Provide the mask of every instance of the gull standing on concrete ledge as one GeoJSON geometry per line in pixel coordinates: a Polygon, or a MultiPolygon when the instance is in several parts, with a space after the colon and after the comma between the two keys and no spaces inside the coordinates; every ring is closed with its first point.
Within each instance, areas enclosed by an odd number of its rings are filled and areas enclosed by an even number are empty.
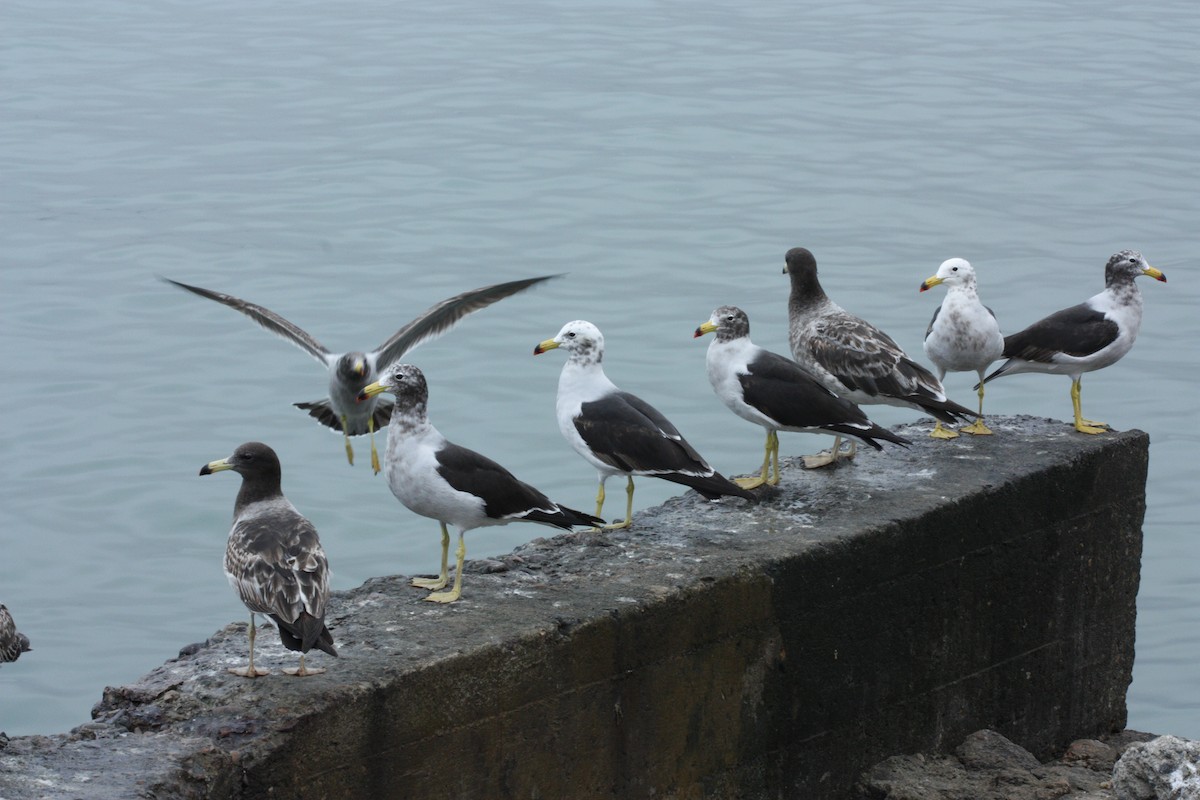
{"type": "MultiPolygon", "coordinates": [[[[935,311],[926,331],[924,343],[925,353],[937,368],[939,381],[943,381],[947,371],[976,371],[981,382],[989,365],[1002,356],[1004,343],[995,314],[978,299],[976,274],[970,263],[960,257],[943,261],[935,275],[925,280],[920,287],[920,293],[940,284],[947,286],[947,296],[935,311]]],[[[984,386],[978,383],[979,415],[975,422],[960,429],[964,433],[989,436],[993,432],[985,426],[983,420],[984,386]]],[[[956,438],[959,434],[942,426],[939,419],[930,437],[942,439],[956,438]]]]}
{"type": "Polygon", "coordinates": [[[1009,359],[979,385],[1005,375],[1029,372],[1064,374],[1070,376],[1075,430],[1087,434],[1104,433],[1108,424],[1082,418],[1081,399],[1081,374],[1109,366],[1121,359],[1133,346],[1140,328],[1143,310],[1143,300],[1134,278],[1144,274],[1166,283],[1164,273],[1148,264],[1140,252],[1124,249],[1110,257],[1105,267],[1105,289],[1083,303],[1055,312],[1018,333],[1005,337],[1003,356],[1009,359]]]}
{"type": "Polygon", "coordinates": [[[10,613],[5,605],[0,604],[0,663],[17,661],[22,653],[31,651],[30,643],[28,637],[16,630],[15,623],[10,613]]]}
{"type": "Polygon", "coordinates": [[[224,562],[227,579],[249,611],[249,665],[244,668],[229,668],[230,673],[252,678],[270,674],[254,666],[255,614],[268,615],[276,624],[284,647],[301,653],[298,669],[284,669],[285,673],[300,676],[323,673],[326,669],[306,669],[304,654],[314,647],[336,658],[333,637],[323,622],[329,597],[329,566],[315,528],[284,496],[281,489],[281,466],[275,451],[261,442],[250,442],[239,446],[229,458],[211,462],[200,468],[200,476],[233,469],[243,477],[235,503],[234,522],[228,538],[224,562]]]}
{"type": "Polygon", "coordinates": [[[439,302],[408,323],[373,351],[334,353],[301,328],[269,309],[229,295],[163,278],[166,282],[239,311],[267,330],[292,342],[324,365],[330,372],[328,397],[317,401],[293,404],[324,425],[343,434],[348,463],[353,464],[354,454],[349,437],[367,434],[371,436],[371,464],[376,475],[381,470],[373,433],[390,419],[391,404],[373,399],[359,405],[357,398],[363,387],[372,382],[391,364],[422,343],[446,332],[467,315],[555,276],[543,276],[502,283],[471,290],[439,302]]]}
{"type": "Polygon", "coordinates": [[[517,479],[506,468],[476,452],[450,442],[430,423],[427,416],[428,386],[422,371],[410,364],[397,364],[387,370],[378,382],[365,386],[360,396],[363,400],[388,390],[397,396],[389,425],[385,460],[386,478],[393,493],[411,512],[440,521],[442,538],[441,569],[437,579],[412,579],[413,586],[430,590],[443,590],[448,581],[449,524],[457,528],[456,572],[452,590],[431,593],[424,599],[447,604],[460,599],[465,550],[464,533],[472,529],[521,521],[537,522],[568,530],[575,526],[603,525],[603,520],[555,503],[533,487],[517,479]]]}
{"type": "Polygon", "coordinates": [[[631,525],[634,488],[633,475],[648,475],[692,487],[711,501],[723,495],[732,495],[755,501],[754,496],[715,471],[662,414],[639,397],[621,390],[607,378],[603,370],[604,339],[598,328],[589,322],[578,320],[566,324],[554,338],[543,341],[534,348],[535,355],[561,347],[569,353],[559,379],[556,406],[560,431],[575,450],[598,470],[599,482],[595,514],[600,517],[605,497],[605,481],[612,475],[627,475],[627,503],[625,520],[605,527],[626,528],[631,525]]]}
{"type": "MultiPolygon", "coordinates": [[[[939,380],[925,368],[907,356],[891,337],[864,320],[847,312],[827,297],[818,280],[816,260],[810,251],[798,246],[788,251],[783,272],[791,277],[791,290],[789,305],[789,336],[793,358],[832,391],[858,404],[884,404],[910,407],[928,413],[942,422],[952,423],[975,416],[974,412],[948,399],[939,380]]],[[[821,456],[806,460],[806,466],[813,467],[831,463],[841,457],[839,436],[828,458],[821,456]]],[[[856,449],[852,441],[848,458],[856,449]]]]}
{"type": "Polygon", "coordinates": [[[714,391],[726,406],[737,415],[766,429],[765,453],[760,476],[733,480],[744,489],[780,483],[778,430],[855,436],[877,450],[883,449],[876,438],[906,446],[909,441],[871,422],[859,407],[829,390],[795,362],[753,344],[749,337],[749,323],[746,313],[735,306],[722,306],[713,311],[709,319],[695,330],[694,337],[716,332],[706,354],[707,375],[714,391]],[[775,474],[768,478],[768,466],[773,461],[775,474]]]}

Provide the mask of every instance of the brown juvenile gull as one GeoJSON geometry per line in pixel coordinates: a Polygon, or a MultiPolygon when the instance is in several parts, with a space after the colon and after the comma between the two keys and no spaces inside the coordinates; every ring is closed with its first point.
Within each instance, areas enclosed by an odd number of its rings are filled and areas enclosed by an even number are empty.
{"type": "Polygon", "coordinates": [[[983,380],[979,386],[998,377],[1025,372],[1064,374],[1070,377],[1075,430],[1087,434],[1100,434],[1108,428],[1107,423],[1083,419],[1080,399],[1082,374],[1109,366],[1117,362],[1132,348],[1140,328],[1143,310],[1143,300],[1134,278],[1144,274],[1166,283],[1164,273],[1148,264],[1140,252],[1123,249],[1109,258],[1105,270],[1105,289],[1082,303],[1056,312],[1012,335],[1005,337],[1003,354],[1008,360],[983,380]]]}
{"type": "Polygon", "coordinates": [[[28,637],[16,630],[15,623],[10,613],[5,605],[0,604],[0,663],[17,661],[22,653],[31,651],[30,643],[28,637]]]}
{"type": "Polygon", "coordinates": [[[711,501],[726,494],[755,501],[754,495],[717,473],[684,438],[672,423],[656,409],[637,396],[621,390],[607,378],[601,364],[604,352],[604,338],[598,328],[590,322],[578,320],[566,324],[554,338],[543,341],[534,348],[535,355],[561,347],[569,353],[560,375],[556,401],[557,417],[561,433],[576,451],[598,471],[599,483],[596,504],[596,516],[601,516],[605,495],[605,482],[612,475],[627,475],[627,502],[625,519],[606,528],[628,528],[632,523],[633,475],[648,475],[692,487],[711,501]]]}
{"type": "MultiPolygon", "coordinates": [[[[931,372],[907,356],[892,338],[870,323],[849,313],[829,299],[819,283],[815,258],[806,248],[798,247],[787,251],[784,272],[790,276],[791,288],[789,303],[789,337],[793,358],[832,391],[858,404],[884,404],[910,407],[930,414],[944,423],[955,423],[975,416],[974,412],[948,399],[940,382],[931,372]]],[[[841,457],[839,436],[829,455],[804,459],[807,467],[816,467],[831,463],[841,457]]],[[[855,443],[851,442],[849,457],[855,452],[855,443]]]]}
{"type": "Polygon", "coordinates": [[[750,340],[748,316],[735,306],[722,306],[713,311],[709,319],[694,330],[694,337],[716,332],[706,354],[707,375],[715,393],[729,409],[742,418],[762,426],[767,433],[761,476],[733,479],[740,486],[747,489],[780,483],[778,430],[855,436],[877,450],[883,449],[876,439],[906,446],[910,441],[872,423],[858,406],[828,389],[794,361],[759,347],[750,340]],[[768,466],[773,460],[774,476],[768,477],[768,466]]]}
{"type": "Polygon", "coordinates": [[[333,638],[324,621],[329,595],[329,566],[315,528],[286,498],[281,491],[281,466],[275,451],[261,442],[250,442],[240,445],[230,457],[208,463],[200,469],[200,476],[231,469],[242,475],[242,483],[235,502],[233,524],[228,538],[224,562],[226,577],[250,612],[248,667],[228,669],[231,673],[252,678],[270,674],[254,666],[255,614],[265,614],[275,622],[284,647],[301,652],[298,668],[283,670],[289,674],[303,676],[326,672],[324,668],[306,669],[304,654],[314,647],[336,657],[333,638]]]}
{"type": "MultiPolygon", "coordinates": [[[[978,295],[976,274],[970,263],[960,257],[943,261],[935,275],[922,282],[919,291],[923,292],[942,283],[947,287],[946,297],[935,311],[926,331],[924,342],[925,353],[937,368],[939,381],[943,380],[947,371],[976,371],[981,382],[987,367],[1000,357],[1003,350],[1003,337],[993,311],[982,304],[978,295]]],[[[983,424],[984,387],[980,382],[977,386],[979,402],[979,415],[975,422],[960,429],[964,433],[989,436],[993,432],[983,424]]],[[[943,427],[939,419],[930,437],[942,439],[957,438],[958,432],[943,427]]]]}
{"type": "Polygon", "coordinates": [[[395,497],[414,513],[437,520],[441,527],[442,546],[440,575],[435,579],[413,579],[412,586],[432,590],[443,590],[448,581],[449,524],[458,530],[455,582],[449,591],[435,591],[423,599],[443,603],[456,602],[461,596],[466,532],[479,527],[502,525],[518,521],[536,522],[568,530],[575,526],[595,526],[604,521],[551,501],[545,494],[518,479],[498,463],[474,451],[448,441],[427,419],[428,386],[422,371],[411,364],[395,364],[378,381],[363,388],[362,399],[387,391],[397,396],[388,429],[385,465],[387,481],[395,497]]]}
{"type": "Polygon", "coordinates": [[[166,282],[239,311],[267,330],[290,341],[311,355],[329,370],[329,396],[321,400],[294,404],[325,426],[342,433],[348,462],[353,465],[354,455],[349,437],[369,434],[371,439],[371,461],[374,472],[378,474],[381,468],[374,438],[375,430],[388,422],[391,411],[390,402],[371,399],[359,405],[357,398],[363,387],[372,382],[391,364],[422,343],[448,331],[465,316],[556,276],[544,276],[496,284],[464,292],[435,304],[401,328],[378,347],[370,352],[354,351],[339,353],[332,352],[304,330],[269,309],[229,295],[163,278],[166,282]]]}

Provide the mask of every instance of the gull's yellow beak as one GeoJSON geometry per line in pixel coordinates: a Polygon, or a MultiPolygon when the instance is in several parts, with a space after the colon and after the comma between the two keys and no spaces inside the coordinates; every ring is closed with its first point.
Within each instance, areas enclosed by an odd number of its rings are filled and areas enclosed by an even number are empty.
{"type": "Polygon", "coordinates": [[[367,364],[364,358],[356,358],[352,365],[352,369],[353,373],[356,377],[361,378],[367,375],[367,364]]]}
{"type": "Polygon", "coordinates": [[[923,292],[931,288],[944,282],[943,279],[935,275],[922,282],[919,291],[923,292]]]}
{"type": "Polygon", "coordinates": [[[1156,268],[1148,266],[1142,273],[1162,282],[1167,282],[1167,280],[1164,273],[1156,268]]]}
{"type": "Polygon", "coordinates": [[[695,329],[694,336],[693,338],[698,338],[708,333],[715,332],[719,326],[715,324],[710,320],[703,323],[695,329]]]}
{"type": "Polygon", "coordinates": [[[381,382],[377,381],[364,387],[356,397],[356,401],[360,403],[372,397],[387,391],[381,382]]]}
{"type": "Polygon", "coordinates": [[[232,469],[232,466],[227,459],[223,459],[210,462],[201,468],[199,474],[202,475],[212,474],[216,472],[228,470],[232,469]]]}
{"type": "Polygon", "coordinates": [[[549,350],[556,349],[560,346],[554,339],[548,339],[538,344],[534,349],[533,353],[536,355],[541,354],[549,350]]]}

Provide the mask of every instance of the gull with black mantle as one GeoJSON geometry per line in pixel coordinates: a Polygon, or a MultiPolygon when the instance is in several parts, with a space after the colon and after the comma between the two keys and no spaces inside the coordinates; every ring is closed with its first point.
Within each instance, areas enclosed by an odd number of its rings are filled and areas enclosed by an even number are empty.
{"type": "Polygon", "coordinates": [[[1108,424],[1083,418],[1081,408],[1081,377],[1083,373],[1098,370],[1116,363],[1131,349],[1139,332],[1143,311],[1143,298],[1134,280],[1142,274],[1166,283],[1165,273],[1148,264],[1140,252],[1123,249],[1111,256],[1105,267],[1105,289],[1082,303],[1056,312],[1005,338],[1003,354],[1008,360],[979,384],[981,391],[983,384],[1002,376],[1024,372],[1064,374],[1070,377],[1075,430],[1087,434],[1105,433],[1108,424]]]}
{"type": "MultiPolygon", "coordinates": [[[[944,380],[947,371],[975,371],[981,382],[987,368],[1002,355],[1004,344],[999,325],[993,312],[979,300],[975,271],[969,262],[959,257],[943,261],[935,275],[922,282],[919,291],[924,292],[935,286],[944,284],[947,288],[946,297],[935,311],[927,328],[924,341],[925,353],[937,368],[939,381],[944,380]]],[[[980,413],[975,422],[960,429],[964,434],[989,435],[993,433],[983,422],[984,387],[980,382],[977,386],[980,413]]],[[[930,437],[940,439],[955,439],[959,433],[943,427],[939,419],[930,437]]]]}
{"type": "Polygon", "coordinates": [[[332,352],[303,329],[267,308],[229,295],[164,278],[166,282],[239,311],[267,330],[291,342],[312,356],[329,370],[329,396],[321,400],[293,404],[332,430],[342,432],[347,459],[353,466],[354,454],[349,437],[369,434],[371,439],[371,465],[377,475],[381,468],[374,438],[374,430],[387,424],[391,414],[391,402],[371,399],[361,404],[356,400],[363,387],[372,382],[390,365],[422,343],[448,331],[465,316],[556,276],[544,276],[496,284],[464,292],[435,304],[401,328],[377,348],[369,352],[353,351],[342,353],[332,352]]]}
{"type": "Polygon", "coordinates": [[[269,674],[254,665],[254,648],[256,636],[255,614],[264,614],[276,623],[284,647],[301,653],[298,667],[283,670],[289,675],[306,676],[325,672],[325,668],[306,669],[305,654],[314,647],[334,657],[338,656],[331,633],[324,622],[329,595],[329,566],[315,527],[281,493],[281,466],[274,449],[257,441],[240,445],[230,457],[208,463],[200,469],[200,476],[233,469],[243,477],[234,508],[234,521],[228,537],[224,561],[226,577],[250,613],[248,667],[228,669],[233,674],[253,678],[269,674]]]}
{"type": "Polygon", "coordinates": [[[619,389],[605,374],[601,364],[604,353],[604,338],[598,328],[590,322],[579,320],[565,324],[554,338],[545,340],[534,348],[535,355],[561,347],[569,353],[560,375],[556,401],[558,425],[567,442],[598,472],[599,486],[596,502],[596,515],[601,516],[605,495],[605,481],[613,475],[627,475],[627,502],[625,519],[606,528],[627,528],[631,525],[634,488],[633,475],[657,477],[693,488],[709,500],[725,496],[736,496],[755,502],[754,495],[716,472],[684,438],[673,424],[652,406],[637,396],[619,389]]]}
{"type": "Polygon", "coordinates": [[[498,463],[474,451],[450,442],[432,425],[427,416],[428,386],[422,371],[411,364],[396,364],[385,371],[380,380],[364,387],[360,395],[363,400],[386,391],[396,395],[384,458],[386,479],[395,497],[414,513],[437,520],[441,527],[441,564],[439,577],[432,579],[413,578],[411,585],[433,591],[423,599],[446,604],[461,598],[462,575],[466,549],[463,535],[469,530],[521,521],[535,522],[570,530],[575,526],[603,525],[603,520],[552,502],[545,494],[518,479],[498,463]],[[448,582],[449,524],[457,528],[456,572],[452,589],[442,592],[448,582]]]}
{"type": "MultiPolygon", "coordinates": [[[[819,282],[816,261],[810,250],[797,246],[787,252],[783,272],[789,275],[791,284],[789,303],[789,339],[793,357],[829,389],[859,405],[882,404],[913,408],[932,415],[938,421],[953,424],[975,416],[974,412],[948,399],[940,381],[927,369],[911,359],[890,336],[872,324],[846,311],[827,296],[819,282]]],[[[842,457],[839,437],[829,455],[804,459],[807,467],[816,467],[831,463],[842,457]]],[[[848,458],[855,452],[855,443],[851,442],[848,458]]]]}
{"type": "Polygon", "coordinates": [[[854,436],[877,450],[882,450],[881,440],[904,446],[912,442],[870,421],[858,406],[832,392],[794,361],[759,347],[750,340],[748,316],[739,307],[723,306],[713,311],[709,319],[695,329],[694,338],[716,332],[706,354],[707,375],[716,395],[735,414],[766,429],[766,443],[760,476],[733,479],[744,489],[780,483],[778,430],[854,436]],[[774,475],[768,476],[769,465],[773,462],[774,475]]]}

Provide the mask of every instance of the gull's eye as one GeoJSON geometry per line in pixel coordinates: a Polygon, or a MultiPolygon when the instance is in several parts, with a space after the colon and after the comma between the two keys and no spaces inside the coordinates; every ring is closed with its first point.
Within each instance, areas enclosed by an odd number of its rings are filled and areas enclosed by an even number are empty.
{"type": "Polygon", "coordinates": [[[576,333],[572,331],[567,333],[567,337],[570,338],[574,338],[576,337],[576,333]]]}
{"type": "Polygon", "coordinates": [[[956,266],[954,268],[953,266],[951,272],[957,272],[959,268],[956,266]]]}

